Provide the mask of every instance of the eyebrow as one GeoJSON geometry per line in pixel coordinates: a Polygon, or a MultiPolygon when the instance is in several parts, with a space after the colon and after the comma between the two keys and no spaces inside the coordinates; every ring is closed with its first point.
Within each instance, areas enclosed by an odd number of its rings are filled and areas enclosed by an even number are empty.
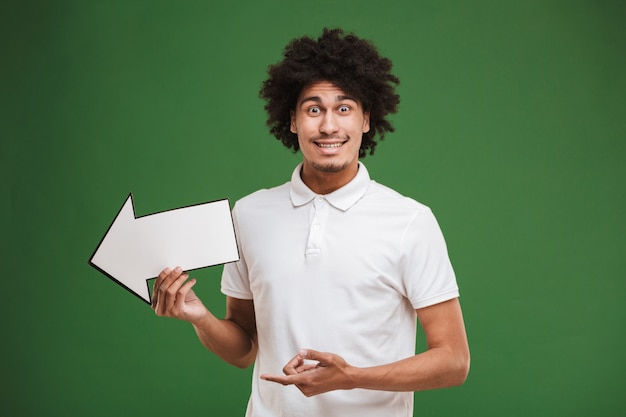
{"type": "MultiPolygon", "coordinates": [[[[312,101],[316,103],[321,103],[322,101],[320,97],[318,96],[307,96],[309,97],[305,97],[299,102],[299,106],[301,106],[305,103],[309,101],[312,101]]],[[[351,96],[345,95],[339,95],[337,96],[336,97],[336,101],[340,101],[349,100],[356,102],[354,103],[359,103],[357,99],[351,96]]]]}

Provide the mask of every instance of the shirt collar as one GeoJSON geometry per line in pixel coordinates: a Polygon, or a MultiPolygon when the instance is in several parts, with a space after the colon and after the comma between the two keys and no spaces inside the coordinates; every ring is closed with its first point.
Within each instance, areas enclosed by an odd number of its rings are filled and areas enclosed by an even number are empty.
{"type": "MultiPolygon", "coordinates": [[[[370,177],[368,172],[364,165],[359,161],[359,168],[356,176],[347,184],[334,192],[322,196],[332,205],[339,210],[346,211],[365,195],[370,183],[370,177]]],[[[301,206],[307,204],[317,196],[302,180],[300,174],[302,167],[302,162],[293,171],[291,179],[290,196],[293,206],[301,206]]]]}

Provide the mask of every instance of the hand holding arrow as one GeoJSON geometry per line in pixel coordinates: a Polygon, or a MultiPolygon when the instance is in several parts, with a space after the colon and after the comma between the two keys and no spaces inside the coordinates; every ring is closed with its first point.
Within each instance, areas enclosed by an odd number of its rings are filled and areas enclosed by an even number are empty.
{"type": "Polygon", "coordinates": [[[192,270],[237,261],[239,257],[229,204],[226,199],[167,211],[136,218],[134,208],[132,194],[130,194],[88,263],[149,304],[151,300],[147,281],[156,277],[166,266],[177,265],[186,270],[192,270]]]}
{"type": "Polygon", "coordinates": [[[186,321],[193,323],[203,318],[208,311],[202,302],[196,295],[192,289],[196,282],[196,279],[189,279],[188,273],[184,273],[179,266],[174,269],[166,268],[158,276],[154,284],[154,290],[152,296],[152,308],[158,316],[171,317],[186,321]]]}

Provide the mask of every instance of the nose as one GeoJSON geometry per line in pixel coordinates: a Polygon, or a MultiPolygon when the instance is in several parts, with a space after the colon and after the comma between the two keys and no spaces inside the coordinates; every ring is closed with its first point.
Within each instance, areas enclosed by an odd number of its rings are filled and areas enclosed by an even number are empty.
{"type": "Polygon", "coordinates": [[[321,119],[320,127],[319,128],[320,132],[329,135],[337,132],[338,128],[337,117],[334,113],[335,112],[327,111],[321,119]]]}

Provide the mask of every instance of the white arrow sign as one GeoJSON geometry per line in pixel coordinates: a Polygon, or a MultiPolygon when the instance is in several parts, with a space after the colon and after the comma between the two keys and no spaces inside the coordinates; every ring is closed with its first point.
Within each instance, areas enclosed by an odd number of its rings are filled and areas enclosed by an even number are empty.
{"type": "Polygon", "coordinates": [[[147,280],[157,277],[162,268],[179,266],[186,271],[236,261],[239,257],[229,203],[226,199],[167,211],[136,218],[133,203],[132,194],[130,194],[88,263],[148,303],[152,302],[147,280]]]}

